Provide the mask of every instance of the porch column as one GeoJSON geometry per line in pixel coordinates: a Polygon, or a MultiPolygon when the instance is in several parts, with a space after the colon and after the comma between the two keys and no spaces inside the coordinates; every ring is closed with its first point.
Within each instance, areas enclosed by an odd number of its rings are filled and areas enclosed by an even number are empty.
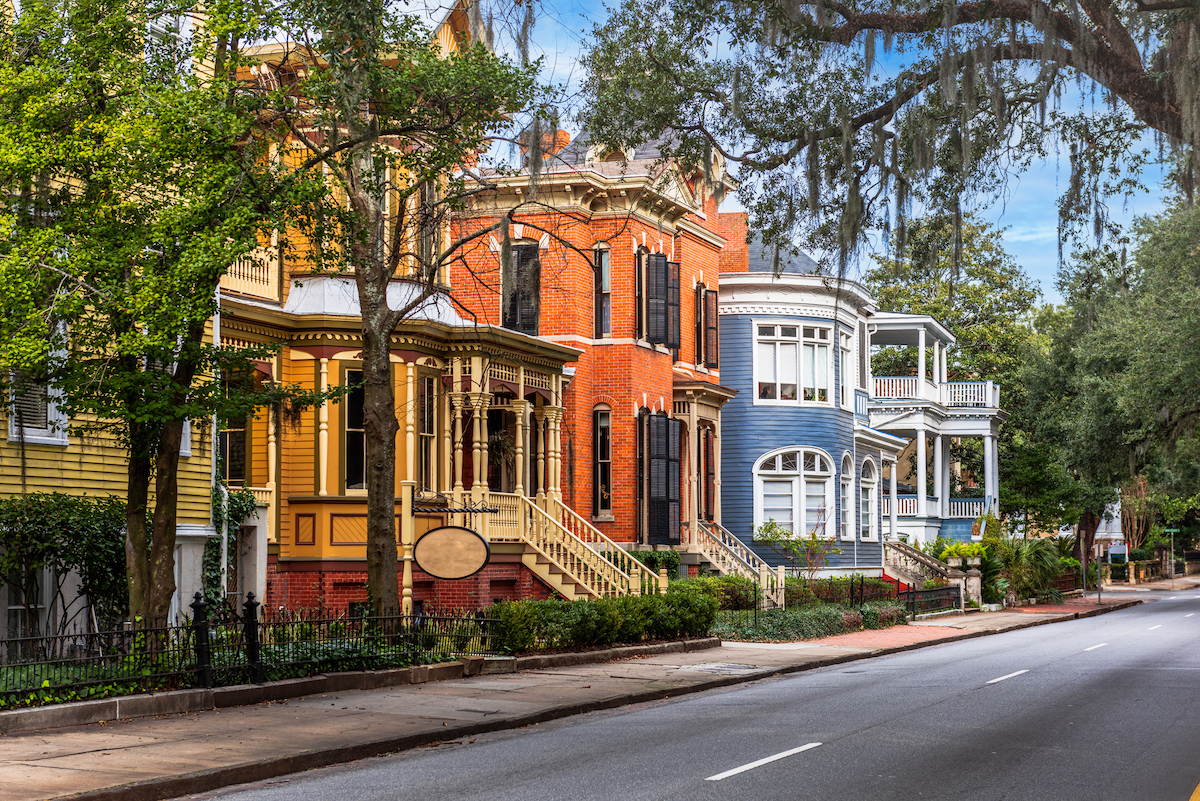
{"type": "MultiPolygon", "coordinates": [[[[984,487],[985,495],[989,500],[991,504],[995,504],[995,492],[993,488],[994,480],[994,469],[995,445],[994,437],[990,434],[983,436],[984,444],[984,487]]],[[[987,511],[992,511],[992,506],[988,505],[987,511]]]]}
{"type": "Polygon", "coordinates": [[[917,473],[915,477],[916,505],[916,516],[921,517],[927,517],[926,500],[927,472],[927,448],[924,429],[917,429],[917,444],[916,461],[917,473]]]}
{"type": "Polygon", "coordinates": [[[533,438],[537,443],[537,459],[536,463],[537,487],[536,497],[539,501],[539,506],[545,507],[543,501],[546,492],[545,471],[545,459],[546,451],[545,430],[546,408],[539,405],[534,409],[534,427],[533,438]]]}
{"type": "Polygon", "coordinates": [[[943,512],[942,517],[945,518],[950,516],[950,503],[952,496],[951,468],[950,453],[953,438],[948,436],[944,438],[943,446],[945,449],[943,457],[943,462],[944,468],[941,480],[941,489],[940,491],[944,498],[942,505],[943,512]]]}
{"type": "MultiPolygon", "coordinates": [[[[267,519],[268,541],[278,541],[278,530],[276,526],[277,510],[279,506],[276,477],[278,469],[278,447],[276,433],[276,428],[279,423],[278,416],[273,407],[268,407],[267,418],[268,433],[267,440],[267,481],[265,485],[269,492],[269,501],[267,509],[267,519]]],[[[259,586],[265,588],[265,573],[262,581],[259,586]]],[[[265,554],[262,561],[265,570],[265,554]]]]}
{"type": "Polygon", "coordinates": [[[439,378],[437,385],[441,391],[439,397],[439,412],[441,424],[441,432],[442,444],[439,448],[438,470],[439,478],[437,487],[438,493],[446,493],[452,486],[452,457],[454,445],[453,434],[453,414],[452,393],[445,391],[439,378]]]}
{"type": "Polygon", "coordinates": [[[943,346],[941,354],[941,383],[948,383],[948,346],[943,346]]]}
{"type": "Polygon", "coordinates": [[[939,433],[935,435],[934,444],[934,490],[937,497],[937,501],[935,509],[935,514],[940,518],[944,517],[943,510],[945,506],[945,499],[942,492],[942,478],[944,465],[943,452],[943,436],[939,433]]]}
{"type": "Polygon", "coordinates": [[[721,440],[722,416],[724,410],[718,409],[715,425],[714,448],[714,471],[715,475],[714,486],[715,497],[714,502],[714,520],[719,524],[722,518],[721,493],[722,480],[721,465],[721,453],[722,449],[721,440]]]}
{"type": "Polygon", "coordinates": [[[453,495],[456,506],[461,506],[462,496],[464,490],[463,477],[463,413],[465,406],[465,399],[462,393],[457,391],[451,394],[451,403],[453,411],[453,451],[454,473],[453,495]]]}
{"type": "Polygon", "coordinates": [[[524,400],[514,400],[512,404],[516,422],[516,426],[514,434],[515,446],[515,456],[514,461],[516,481],[514,492],[518,495],[524,495],[525,450],[524,446],[526,423],[528,412],[528,402],[524,400]]]}
{"type": "Polygon", "coordinates": [[[481,500],[488,490],[487,478],[488,464],[488,447],[487,414],[491,397],[490,393],[481,392],[472,394],[471,401],[473,412],[473,431],[475,438],[473,453],[475,458],[474,465],[475,470],[472,491],[472,496],[475,501],[481,500]]]}
{"type": "MultiPolygon", "coordinates": [[[[329,405],[327,401],[321,404],[318,415],[319,426],[318,441],[318,495],[323,496],[328,495],[328,462],[329,454],[328,437],[329,405]]],[[[320,358],[320,390],[325,393],[328,389],[328,358],[320,358]]]]}
{"type": "Polygon", "coordinates": [[[889,486],[890,497],[889,512],[889,517],[890,539],[894,541],[898,539],[897,527],[898,519],[898,496],[897,487],[898,479],[897,475],[898,471],[898,461],[895,458],[891,463],[889,486]]]}
{"type": "Polygon", "coordinates": [[[405,444],[406,448],[405,461],[406,472],[401,482],[402,509],[401,522],[402,571],[402,614],[407,616],[412,614],[413,604],[413,586],[412,565],[415,540],[415,511],[414,506],[417,483],[415,479],[415,409],[417,366],[411,362],[405,365],[405,444]]]}
{"type": "Polygon", "coordinates": [[[701,479],[699,472],[701,461],[699,428],[698,423],[698,403],[694,393],[688,393],[689,405],[689,454],[691,463],[688,470],[688,479],[689,533],[688,552],[695,552],[697,548],[698,530],[698,522],[701,516],[700,503],[700,483],[701,479]]]}
{"type": "Polygon", "coordinates": [[[923,327],[918,330],[918,377],[917,398],[923,397],[922,383],[926,376],[926,334],[923,327]]]}
{"type": "Polygon", "coordinates": [[[933,342],[933,362],[931,366],[931,378],[934,383],[940,383],[940,374],[941,354],[940,341],[935,338],[933,342]]]}
{"type": "Polygon", "coordinates": [[[547,451],[549,471],[547,478],[547,493],[556,498],[561,498],[561,454],[560,423],[563,411],[562,407],[547,407],[547,451]]]}

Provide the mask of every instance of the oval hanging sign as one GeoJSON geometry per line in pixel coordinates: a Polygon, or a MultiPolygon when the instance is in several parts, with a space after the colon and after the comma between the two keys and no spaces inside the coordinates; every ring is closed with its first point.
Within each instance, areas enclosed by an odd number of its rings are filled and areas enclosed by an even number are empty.
{"type": "Polygon", "coordinates": [[[414,548],[414,560],[420,569],[434,578],[454,580],[467,578],[479,572],[488,564],[490,557],[490,547],[485,538],[473,530],[459,526],[442,526],[428,531],[418,539],[414,548]]]}

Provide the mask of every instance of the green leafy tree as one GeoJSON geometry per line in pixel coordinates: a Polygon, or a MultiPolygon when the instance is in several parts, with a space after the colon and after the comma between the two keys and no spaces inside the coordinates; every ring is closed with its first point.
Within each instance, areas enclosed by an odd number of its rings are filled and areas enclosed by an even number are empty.
{"type": "Polygon", "coordinates": [[[1150,154],[1140,147],[1140,133],[1151,130],[1177,154],[1181,183],[1190,186],[1197,140],[1196,13],[1190,0],[1147,3],[1124,0],[1017,0],[982,3],[960,0],[933,4],[911,0],[803,1],[789,4],[727,0],[624,0],[598,29],[587,57],[590,125],[598,140],[624,147],[672,132],[666,156],[705,166],[714,152],[741,166],[741,194],[765,239],[787,246],[802,239],[817,251],[835,253],[842,269],[869,229],[895,230],[902,246],[909,212],[915,205],[960,216],[974,204],[1002,197],[1007,177],[1059,151],[1070,165],[1059,207],[1064,221],[1086,222],[1089,235],[1108,226],[1105,196],[1134,190],[1150,154]],[[1089,101],[1076,112],[1058,99],[1077,83],[1089,101]]]}
{"type": "Polygon", "coordinates": [[[202,26],[185,36],[189,8],[108,0],[26,0],[15,20],[0,23],[0,190],[12,199],[0,212],[0,377],[53,387],[77,434],[108,437],[127,451],[126,560],[130,614],[148,620],[165,618],[174,592],[174,550],[179,491],[179,454],[185,424],[189,421],[201,432],[212,417],[235,419],[257,406],[313,399],[284,387],[253,380],[252,360],[267,355],[267,350],[215,347],[208,334],[220,278],[230,263],[252,252],[260,240],[286,225],[285,211],[322,188],[282,173],[268,156],[278,136],[264,121],[283,100],[280,92],[250,91],[237,78],[239,44],[262,35],[270,22],[238,4],[206,5],[202,26]]]}
{"type": "Polygon", "coordinates": [[[331,191],[307,206],[303,230],[313,244],[314,269],[353,274],[361,315],[367,503],[367,585],[376,611],[400,608],[396,545],[396,437],[398,426],[390,339],[397,326],[444,290],[443,271],[467,243],[498,231],[507,244],[508,217],[448,242],[439,235],[450,214],[464,208],[470,198],[495,186],[476,163],[494,139],[509,133],[514,119],[534,104],[536,64],[517,65],[492,53],[482,41],[462,37],[457,50],[447,54],[419,19],[378,0],[297,1],[280,20],[291,42],[304,42],[269,65],[281,83],[290,83],[298,100],[280,119],[308,155],[299,170],[328,182],[331,191]]]}

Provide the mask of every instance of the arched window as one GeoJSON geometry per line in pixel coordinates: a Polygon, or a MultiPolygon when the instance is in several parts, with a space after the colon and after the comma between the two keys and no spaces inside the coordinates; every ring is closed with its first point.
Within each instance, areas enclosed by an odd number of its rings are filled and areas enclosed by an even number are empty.
{"type": "Polygon", "coordinates": [[[854,536],[853,515],[853,485],[854,473],[851,455],[847,453],[843,458],[841,467],[840,500],[840,534],[843,539],[853,540],[854,536]]]}
{"type": "Polygon", "coordinates": [[[833,532],[828,524],[829,513],[833,507],[832,484],[832,459],[821,450],[796,450],[776,451],[759,460],[755,470],[756,494],[756,528],[769,520],[801,536],[815,535],[821,537],[832,536],[833,532]]]}
{"type": "Polygon", "coordinates": [[[875,511],[876,507],[876,472],[873,462],[868,459],[863,462],[861,473],[860,492],[860,539],[865,540],[875,539],[876,531],[875,511]]]}

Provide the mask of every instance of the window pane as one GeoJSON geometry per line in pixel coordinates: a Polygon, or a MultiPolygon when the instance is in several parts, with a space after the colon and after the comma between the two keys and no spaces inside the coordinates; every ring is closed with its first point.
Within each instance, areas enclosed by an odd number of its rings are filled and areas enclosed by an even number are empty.
{"type": "Polygon", "coordinates": [[[815,454],[805,453],[803,462],[805,471],[815,471],[817,466],[815,454]]]}
{"type": "Polygon", "coordinates": [[[763,483],[763,520],[768,521],[772,520],[784,527],[793,530],[794,485],[792,481],[768,481],[763,483]]]}
{"type": "Polygon", "coordinates": [[[775,349],[775,343],[758,343],[756,347],[757,353],[757,364],[759,387],[759,399],[772,399],[776,398],[775,389],[776,376],[775,349]]]}
{"type": "Polygon", "coordinates": [[[803,331],[805,338],[814,338],[815,336],[816,329],[811,327],[804,327],[803,331]]]}
{"type": "Polygon", "coordinates": [[[600,271],[601,289],[604,293],[611,291],[611,279],[610,252],[606,250],[597,251],[597,261],[600,271]]]}
{"type": "Polygon", "coordinates": [[[764,326],[760,325],[758,328],[758,335],[761,337],[773,337],[775,334],[775,326],[764,326]]]}
{"type": "Polygon", "coordinates": [[[804,400],[811,401],[816,399],[815,388],[815,384],[813,378],[814,345],[808,344],[803,345],[803,355],[802,376],[804,384],[804,400]]]}
{"type": "Polygon", "coordinates": [[[346,431],[346,489],[365,490],[365,437],[361,431],[346,431]]]}
{"type": "Polygon", "coordinates": [[[825,482],[817,481],[807,481],[805,485],[805,534],[815,534],[820,537],[825,534],[826,513],[825,500],[825,482]]]}
{"type": "Polygon", "coordinates": [[[796,337],[797,331],[796,327],[783,326],[780,330],[782,337],[787,337],[792,338],[796,337]]]}
{"type": "Polygon", "coordinates": [[[797,389],[797,345],[793,343],[779,343],[778,348],[778,364],[780,391],[779,397],[783,400],[795,400],[797,389]]]}
{"type": "Polygon", "coordinates": [[[782,471],[797,471],[797,452],[782,454],[782,471]]]}
{"type": "Polygon", "coordinates": [[[762,463],[759,468],[760,471],[775,471],[777,468],[777,463],[778,457],[772,457],[772,458],[762,463]]]}

